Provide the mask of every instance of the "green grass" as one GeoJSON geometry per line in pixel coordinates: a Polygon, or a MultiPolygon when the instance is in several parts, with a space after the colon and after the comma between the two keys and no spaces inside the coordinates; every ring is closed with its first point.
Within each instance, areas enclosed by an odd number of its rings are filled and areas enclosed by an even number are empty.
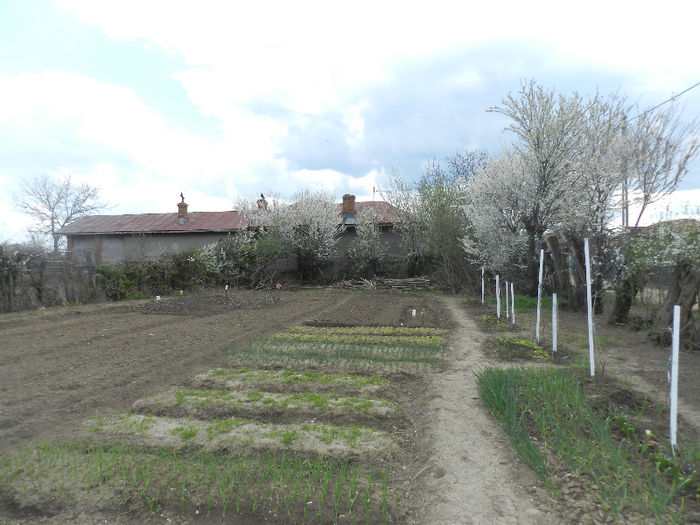
{"type": "MultiPolygon", "coordinates": [[[[282,453],[247,456],[188,451],[177,452],[169,449],[146,450],[132,446],[41,445],[35,448],[3,457],[0,461],[0,490],[5,494],[13,494],[20,499],[25,496],[52,506],[63,505],[70,507],[90,493],[97,495],[108,493],[118,494],[124,505],[133,511],[139,507],[149,511],[178,511],[186,515],[207,514],[261,521],[274,514],[289,522],[336,522],[341,514],[356,522],[379,523],[389,521],[396,510],[389,496],[387,472],[370,464],[282,453]]],[[[293,441],[297,437],[290,431],[283,439],[293,441]]]]}
{"type": "MultiPolygon", "coordinates": [[[[515,299],[514,299],[516,315],[517,317],[517,313],[527,312],[536,309],[537,305],[537,297],[531,297],[531,296],[515,294],[515,299]]],[[[542,308],[552,308],[552,301],[551,297],[542,295],[541,304],[542,308]]],[[[488,303],[496,304],[496,297],[490,297],[486,299],[488,303]]],[[[501,298],[502,311],[505,312],[505,298],[504,294],[501,298]]],[[[508,306],[510,309],[510,302],[508,306]]]]}
{"type": "MultiPolygon", "coordinates": [[[[561,342],[570,346],[576,349],[583,350],[588,349],[588,336],[584,334],[569,333],[564,331],[559,334],[559,338],[561,342]]],[[[601,337],[595,336],[595,347],[600,349],[613,345],[616,341],[610,337],[601,337]]]]}
{"type": "Polygon", "coordinates": [[[601,410],[601,405],[589,400],[577,375],[569,370],[489,369],[476,375],[483,399],[507,432],[520,458],[531,466],[541,479],[556,493],[556,483],[548,457],[556,457],[573,475],[594,485],[607,511],[618,517],[634,518],[640,516],[666,522],[677,522],[682,519],[684,503],[697,497],[698,483],[698,444],[694,442],[682,445],[677,461],[659,450],[650,447],[628,413],[623,419],[618,412],[601,410]],[[658,459],[659,452],[664,461],[658,459]]]}

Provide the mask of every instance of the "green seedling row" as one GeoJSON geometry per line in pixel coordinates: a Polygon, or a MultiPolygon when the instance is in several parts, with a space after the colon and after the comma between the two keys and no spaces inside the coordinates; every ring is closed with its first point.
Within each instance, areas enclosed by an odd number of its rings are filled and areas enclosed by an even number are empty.
{"type": "Polygon", "coordinates": [[[72,445],[43,445],[0,459],[0,491],[9,497],[32,494],[32,500],[51,507],[64,506],[69,507],[88,498],[103,501],[111,498],[132,512],[139,509],[168,514],[176,512],[193,518],[207,516],[231,519],[237,517],[247,522],[273,519],[290,523],[380,523],[393,521],[398,497],[388,486],[388,474],[384,470],[332,458],[299,456],[287,453],[270,453],[253,456],[236,456],[198,451],[176,451],[166,448],[148,450],[130,445],[98,446],[72,445]]]}
{"type": "Polygon", "coordinates": [[[380,359],[385,358],[399,361],[404,360],[420,360],[432,358],[444,352],[444,347],[428,346],[409,346],[370,344],[331,343],[296,341],[285,341],[277,339],[268,339],[254,343],[250,347],[267,351],[274,350],[292,352],[304,352],[308,351],[323,352],[345,356],[353,356],[367,358],[374,356],[380,359]]]}
{"type": "Polygon", "coordinates": [[[427,327],[406,327],[384,326],[308,326],[304,325],[292,328],[289,332],[297,334],[313,334],[336,335],[361,335],[384,336],[439,336],[444,335],[445,331],[439,328],[427,327]]]}
{"type": "Polygon", "coordinates": [[[272,341],[297,343],[298,342],[320,344],[374,345],[404,347],[436,348],[440,349],[444,347],[444,341],[441,335],[380,335],[350,334],[346,335],[333,333],[306,333],[284,332],[276,334],[271,337],[272,341]]]}
{"type": "Polygon", "coordinates": [[[232,350],[232,362],[253,363],[257,365],[265,364],[270,365],[300,363],[312,364],[321,367],[345,367],[355,370],[371,370],[375,368],[383,370],[403,370],[428,366],[435,366],[441,363],[438,350],[429,348],[411,347],[406,348],[370,346],[317,344],[283,344],[272,340],[243,349],[232,350]]]}

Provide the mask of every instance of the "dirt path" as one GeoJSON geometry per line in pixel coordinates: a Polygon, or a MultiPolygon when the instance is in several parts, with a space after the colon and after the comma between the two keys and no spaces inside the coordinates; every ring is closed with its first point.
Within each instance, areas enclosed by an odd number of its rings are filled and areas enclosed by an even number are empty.
{"type": "Polygon", "coordinates": [[[433,453],[423,473],[425,488],[425,514],[420,522],[427,524],[522,524],[565,523],[553,509],[554,503],[542,487],[532,471],[520,464],[506,435],[490,415],[480,399],[475,374],[488,364],[498,366],[487,358],[480,349],[480,342],[485,338],[458,302],[458,298],[444,296],[443,300],[455,323],[455,330],[449,346],[448,358],[451,363],[446,371],[435,374],[429,394],[428,413],[432,414],[432,422],[428,428],[432,429],[433,453]]]}

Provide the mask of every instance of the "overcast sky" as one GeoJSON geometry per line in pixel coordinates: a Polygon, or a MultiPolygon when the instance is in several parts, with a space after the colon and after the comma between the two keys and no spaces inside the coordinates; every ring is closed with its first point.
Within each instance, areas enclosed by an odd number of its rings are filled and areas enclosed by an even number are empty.
{"type": "MultiPolygon", "coordinates": [[[[238,198],[254,198],[261,192],[288,195],[304,187],[371,198],[373,187],[382,186],[392,168],[409,178],[420,175],[424,163],[469,148],[483,148],[496,155],[509,140],[502,115],[485,112],[527,78],[563,93],[624,92],[642,111],[700,81],[698,30],[700,4],[692,1],[482,2],[281,1],[73,0],[0,0],[0,239],[22,240],[29,221],[13,205],[22,182],[38,175],[71,173],[74,181],[98,186],[112,213],[175,212],[182,191],[192,211],[231,210],[238,198]]],[[[678,198],[693,203],[700,201],[700,162],[695,162],[678,198]]],[[[700,86],[681,97],[687,120],[700,115],[700,86]]]]}

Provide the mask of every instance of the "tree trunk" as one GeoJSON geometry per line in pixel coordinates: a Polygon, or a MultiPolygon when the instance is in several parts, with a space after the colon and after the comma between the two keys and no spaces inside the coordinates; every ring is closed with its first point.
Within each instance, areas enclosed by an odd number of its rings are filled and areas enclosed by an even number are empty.
{"type": "Polygon", "coordinates": [[[586,309],[586,289],[585,266],[585,256],[583,247],[583,243],[571,236],[569,240],[570,253],[574,262],[573,267],[573,275],[574,285],[569,287],[569,292],[567,296],[567,309],[578,312],[586,309]]]}
{"type": "Polygon", "coordinates": [[[562,249],[561,244],[556,236],[548,236],[546,242],[551,254],[554,265],[554,273],[553,275],[555,290],[560,296],[568,299],[571,294],[571,284],[568,265],[566,261],[566,254],[562,249]]]}
{"type": "Polygon", "coordinates": [[[673,305],[680,305],[681,311],[681,339],[684,345],[693,350],[700,349],[700,339],[697,326],[693,316],[692,310],[698,298],[698,290],[700,286],[700,270],[694,268],[690,261],[685,260],[676,264],[673,274],[670,292],[668,297],[656,316],[652,328],[649,333],[650,337],[663,345],[669,344],[671,340],[668,328],[672,326],[673,319],[673,305]]]}
{"type": "Polygon", "coordinates": [[[623,278],[620,283],[616,288],[614,307],[609,320],[609,324],[626,324],[629,319],[629,313],[634,299],[639,291],[638,281],[635,274],[623,278]]]}
{"type": "Polygon", "coordinates": [[[539,259],[537,251],[536,232],[534,225],[530,224],[526,224],[526,230],[528,235],[527,268],[527,284],[526,293],[531,296],[536,296],[538,290],[539,268],[539,259]]]}

